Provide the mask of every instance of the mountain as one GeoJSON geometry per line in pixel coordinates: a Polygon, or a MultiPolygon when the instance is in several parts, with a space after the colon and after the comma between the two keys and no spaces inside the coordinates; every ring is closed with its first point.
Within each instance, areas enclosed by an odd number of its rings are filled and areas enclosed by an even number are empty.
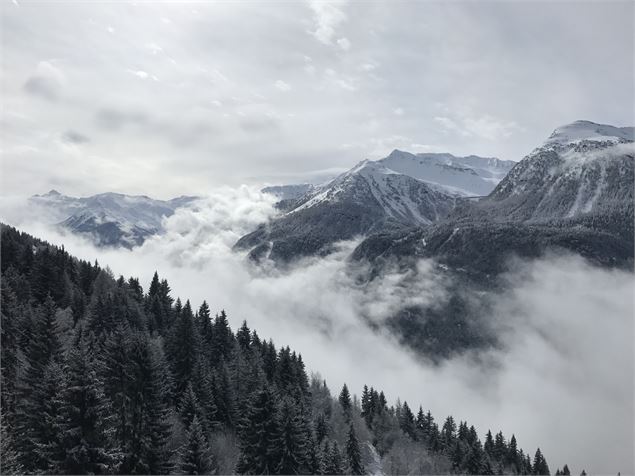
{"type": "Polygon", "coordinates": [[[50,222],[56,224],[72,232],[89,236],[98,246],[122,246],[128,248],[141,245],[145,239],[162,231],[162,220],[172,215],[176,209],[186,206],[197,198],[182,196],[166,201],[153,199],[146,196],[133,196],[116,193],[104,193],[87,197],[76,198],[64,195],[53,189],[45,194],[32,196],[29,200],[31,205],[42,208],[50,218],[50,222]]]}
{"type": "Polygon", "coordinates": [[[241,238],[236,245],[236,249],[249,249],[251,257],[257,259],[266,256],[275,261],[286,262],[298,257],[328,253],[335,242],[388,229],[404,228],[416,225],[427,225],[444,217],[453,207],[457,194],[440,187],[394,171],[379,163],[365,160],[324,186],[314,188],[304,196],[296,201],[288,212],[268,223],[262,225],[255,231],[241,238]]]}
{"type": "Polygon", "coordinates": [[[454,268],[474,272],[476,276],[494,275],[503,270],[509,255],[536,256],[551,248],[566,249],[580,254],[600,264],[612,266],[631,267],[633,262],[633,196],[635,151],[632,126],[621,128],[584,121],[577,121],[556,129],[547,140],[518,163],[486,198],[461,201],[447,218],[434,226],[372,236],[360,245],[353,255],[354,259],[376,261],[401,257],[434,257],[454,268]]]}
{"type": "Polygon", "coordinates": [[[516,263],[515,258],[535,258],[563,250],[580,255],[599,266],[633,270],[634,244],[634,219],[633,200],[635,147],[632,128],[617,128],[581,120],[556,129],[547,140],[519,162],[487,197],[460,200],[445,219],[426,227],[417,226],[406,230],[385,230],[370,235],[351,253],[351,265],[364,262],[365,275],[361,278],[370,281],[393,269],[396,263],[416,277],[418,261],[423,258],[433,258],[439,274],[452,283],[445,300],[432,306],[405,306],[388,319],[387,324],[403,343],[434,359],[450,353],[497,344],[496,336],[488,333],[487,317],[490,313],[492,295],[506,294],[509,284],[500,276],[516,263]]]}
{"type": "Polygon", "coordinates": [[[477,156],[458,157],[448,153],[424,153],[416,154],[395,150],[387,157],[378,161],[378,163],[394,171],[423,181],[441,186],[452,192],[465,196],[480,196],[489,194],[501,179],[508,173],[515,164],[513,161],[479,157],[477,156]]]}
{"type": "Polygon", "coordinates": [[[262,190],[279,198],[277,206],[284,214],[240,239],[235,249],[250,250],[250,257],[257,259],[267,256],[277,262],[284,262],[303,256],[328,253],[335,242],[382,231],[408,228],[414,226],[427,226],[444,218],[461,198],[489,193],[515,162],[475,156],[459,157],[448,154],[416,154],[395,150],[386,158],[376,161],[365,160],[321,187],[306,184],[271,187],[262,190]]]}

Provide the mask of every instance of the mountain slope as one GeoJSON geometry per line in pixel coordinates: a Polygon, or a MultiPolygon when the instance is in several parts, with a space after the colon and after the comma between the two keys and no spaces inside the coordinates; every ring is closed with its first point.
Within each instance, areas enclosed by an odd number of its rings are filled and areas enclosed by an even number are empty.
{"type": "Polygon", "coordinates": [[[1,326],[2,330],[0,393],[3,474],[31,474],[295,474],[348,473],[351,460],[376,471],[398,467],[400,474],[479,474],[494,467],[507,474],[528,474],[533,466],[513,439],[509,445],[501,432],[497,437],[498,451],[482,443],[475,428],[462,420],[457,431],[454,417],[446,417],[447,425],[438,425],[430,412],[414,417],[418,402],[399,401],[390,406],[381,390],[365,385],[359,399],[350,393],[362,391],[345,386],[333,396],[325,380],[316,375],[309,377],[301,354],[249,328],[246,321],[234,331],[224,310],[213,318],[205,300],[200,306],[172,295],[169,283],[156,273],[145,292],[137,278],[115,280],[110,271],[73,257],[63,250],[0,223],[2,298],[1,326]],[[455,451],[456,446],[479,455],[478,466],[455,451]],[[78,448],[91,457],[79,458],[63,457],[78,453],[78,448]],[[268,458],[263,462],[261,439],[268,458]]]}
{"type": "Polygon", "coordinates": [[[153,199],[146,196],[132,196],[115,193],[106,193],[79,198],[63,195],[53,189],[46,194],[32,196],[29,201],[31,205],[44,209],[54,223],[72,232],[89,236],[99,246],[120,246],[131,248],[142,244],[146,238],[162,231],[162,220],[172,215],[177,208],[186,206],[197,198],[183,196],[166,201],[153,199]]]}
{"type": "Polygon", "coordinates": [[[267,256],[276,261],[288,261],[301,256],[328,253],[335,242],[382,230],[409,227],[415,225],[427,225],[444,217],[454,205],[455,195],[437,187],[389,169],[377,162],[364,161],[324,186],[316,188],[310,193],[296,202],[292,210],[240,239],[236,245],[236,249],[251,249],[251,257],[256,258],[267,256]]]}
{"type": "Polygon", "coordinates": [[[473,271],[477,275],[498,273],[503,269],[505,261],[510,255],[537,256],[549,248],[562,248],[579,253],[601,264],[615,266],[633,266],[633,197],[635,152],[632,128],[617,128],[581,120],[559,128],[542,144],[516,165],[488,197],[476,200],[461,201],[445,221],[432,227],[387,235],[371,237],[354,252],[355,259],[381,260],[398,257],[436,257],[454,267],[473,271]]]}

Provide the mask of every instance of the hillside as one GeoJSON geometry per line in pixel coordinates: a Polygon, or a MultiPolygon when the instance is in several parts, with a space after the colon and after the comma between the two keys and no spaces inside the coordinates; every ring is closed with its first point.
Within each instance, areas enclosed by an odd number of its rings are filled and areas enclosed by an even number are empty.
{"type": "Polygon", "coordinates": [[[145,292],[136,278],[115,277],[97,264],[79,261],[60,249],[3,224],[1,232],[2,246],[2,473],[61,474],[113,473],[118,474],[151,474],[186,473],[353,474],[378,473],[549,474],[549,468],[539,449],[532,458],[519,448],[515,437],[488,432],[482,443],[474,427],[449,417],[437,422],[429,412],[412,410],[406,402],[389,405],[383,392],[365,386],[358,401],[345,385],[335,399],[323,380],[308,377],[301,354],[262,338],[244,322],[234,333],[223,310],[213,318],[206,302],[196,307],[170,295],[170,285],[156,274],[145,292]]]}

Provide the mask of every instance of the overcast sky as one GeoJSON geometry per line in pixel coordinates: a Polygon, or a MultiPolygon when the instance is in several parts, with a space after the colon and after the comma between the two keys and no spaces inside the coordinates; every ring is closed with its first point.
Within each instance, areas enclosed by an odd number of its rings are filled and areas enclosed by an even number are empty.
{"type": "Polygon", "coordinates": [[[160,198],[187,193],[202,193],[219,184],[284,183],[324,177],[366,158],[377,159],[397,148],[413,151],[447,151],[457,154],[476,154],[518,160],[547,137],[556,126],[581,119],[623,126],[633,124],[633,2],[343,2],[137,3],[117,2],[32,2],[2,1],[2,195],[42,193],[53,187],[67,194],[82,195],[108,191],[146,194],[160,198]]]}

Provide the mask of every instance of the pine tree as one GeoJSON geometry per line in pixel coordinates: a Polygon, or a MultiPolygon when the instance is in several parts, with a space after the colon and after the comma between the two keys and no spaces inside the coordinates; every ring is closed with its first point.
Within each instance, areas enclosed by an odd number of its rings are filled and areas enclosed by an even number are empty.
{"type": "Polygon", "coordinates": [[[200,328],[201,344],[201,350],[211,363],[211,353],[213,349],[213,331],[210,310],[206,301],[203,301],[198,311],[198,319],[200,328]]]}
{"type": "Polygon", "coordinates": [[[484,450],[489,457],[494,457],[494,443],[493,436],[491,432],[491,430],[488,430],[485,441],[484,446],[484,450]]]}
{"type": "Polygon", "coordinates": [[[223,309],[220,314],[215,317],[213,328],[213,338],[212,355],[216,363],[220,362],[228,358],[233,346],[233,335],[229,326],[226,313],[223,309]]]}
{"type": "Polygon", "coordinates": [[[2,411],[0,411],[0,474],[6,475],[15,474],[24,474],[24,469],[19,461],[19,455],[16,448],[12,430],[8,425],[2,411]]]}
{"type": "Polygon", "coordinates": [[[346,451],[348,459],[348,473],[355,475],[363,475],[365,472],[362,462],[361,453],[358,440],[352,423],[349,427],[348,439],[346,445],[346,451]]]}
{"type": "Polygon", "coordinates": [[[144,473],[157,474],[165,472],[169,467],[170,455],[166,448],[166,444],[170,429],[167,420],[167,409],[163,401],[161,390],[161,383],[158,379],[158,371],[155,358],[152,353],[150,345],[145,336],[139,335],[132,338],[130,346],[129,363],[129,372],[131,379],[128,386],[129,412],[128,416],[130,433],[125,450],[124,460],[120,471],[124,473],[144,473]]]}
{"type": "Polygon", "coordinates": [[[317,418],[315,427],[316,439],[319,446],[322,442],[328,435],[328,428],[324,414],[320,413],[317,418]]]}
{"type": "Polygon", "coordinates": [[[251,333],[246,321],[243,321],[242,325],[236,333],[236,339],[238,343],[243,350],[248,350],[250,345],[251,339],[251,333]]]}
{"type": "Polygon", "coordinates": [[[213,381],[213,396],[216,407],[216,417],[221,424],[230,427],[234,425],[234,420],[235,406],[234,408],[235,399],[230,377],[229,369],[222,358],[219,367],[215,374],[213,381]]]}
{"type": "Polygon", "coordinates": [[[240,454],[236,469],[239,474],[264,474],[274,471],[279,462],[276,453],[280,431],[277,419],[274,396],[269,388],[266,387],[254,394],[247,413],[241,423],[239,431],[240,445],[240,454]]]}
{"type": "Polygon", "coordinates": [[[179,413],[186,429],[189,429],[194,419],[199,417],[199,423],[203,412],[199,403],[198,397],[196,395],[190,382],[187,386],[179,406],[179,413]]]}
{"type": "Polygon", "coordinates": [[[131,412],[131,406],[133,399],[131,393],[133,373],[130,363],[131,332],[127,324],[120,324],[112,334],[106,339],[102,356],[104,364],[102,370],[105,393],[111,407],[111,422],[113,434],[113,439],[116,443],[119,455],[116,460],[120,461],[129,446],[132,433],[131,412]]]}
{"type": "Polygon", "coordinates": [[[469,474],[486,474],[484,459],[484,454],[482,446],[480,441],[476,440],[470,447],[466,462],[466,469],[469,474]]]}
{"type": "Polygon", "coordinates": [[[550,473],[547,463],[539,447],[536,452],[534,457],[534,461],[532,466],[534,475],[549,475],[550,473]]]}
{"type": "Polygon", "coordinates": [[[56,431],[61,435],[61,446],[65,456],[58,469],[67,474],[99,474],[107,472],[114,459],[110,449],[108,416],[111,410],[104,396],[102,383],[98,377],[96,357],[87,347],[86,340],[80,331],[75,347],[69,350],[66,366],[64,368],[65,386],[62,392],[60,410],[56,431]]]}
{"type": "Polygon", "coordinates": [[[399,423],[400,423],[400,427],[404,433],[414,440],[416,440],[415,427],[415,421],[414,416],[412,412],[405,400],[401,409],[399,423]]]}
{"type": "Polygon", "coordinates": [[[441,430],[441,439],[443,444],[447,451],[453,450],[456,437],[456,424],[452,416],[448,416],[445,421],[443,426],[441,430]]]}
{"type": "Polygon", "coordinates": [[[337,441],[334,441],[330,448],[328,455],[327,470],[324,474],[335,475],[339,475],[344,473],[345,471],[341,453],[337,441]]]}
{"type": "Polygon", "coordinates": [[[56,310],[55,304],[49,294],[36,314],[36,321],[33,334],[26,352],[26,368],[18,383],[18,398],[16,406],[16,448],[19,452],[20,462],[26,471],[53,471],[52,464],[60,459],[58,434],[55,427],[59,411],[59,398],[62,386],[61,350],[55,318],[56,310]]]}
{"type": "Polygon", "coordinates": [[[504,464],[505,457],[507,453],[507,445],[504,437],[501,431],[495,435],[494,444],[493,455],[496,461],[502,465],[504,464]]]}
{"type": "Polygon", "coordinates": [[[348,388],[346,384],[344,384],[338,398],[338,400],[344,412],[345,416],[349,417],[352,405],[351,398],[348,388]]]}
{"type": "Polygon", "coordinates": [[[520,464],[517,443],[515,436],[512,434],[508,448],[507,447],[506,462],[507,466],[511,467],[512,471],[516,473],[519,471],[520,464]]]}
{"type": "Polygon", "coordinates": [[[19,364],[18,359],[19,337],[19,318],[20,312],[17,301],[17,296],[3,278],[0,284],[1,303],[0,310],[0,387],[2,390],[0,393],[0,408],[5,409],[15,408],[14,403],[16,396],[17,373],[19,364]]]}
{"type": "Polygon", "coordinates": [[[175,391],[176,395],[181,395],[185,390],[188,383],[191,379],[199,351],[199,335],[194,323],[194,318],[189,301],[187,301],[183,308],[181,315],[174,324],[168,346],[168,351],[172,366],[175,383],[175,391]]]}
{"type": "Polygon", "coordinates": [[[185,447],[181,450],[179,467],[182,474],[197,475],[214,474],[216,467],[212,453],[204,436],[199,418],[195,415],[190,425],[187,435],[185,447]]]}
{"type": "Polygon", "coordinates": [[[303,431],[301,418],[293,402],[288,398],[282,401],[279,411],[278,421],[280,434],[276,439],[278,441],[276,452],[280,456],[275,469],[276,474],[298,474],[302,472],[304,466],[306,466],[307,450],[307,446],[306,435],[303,431]]]}

